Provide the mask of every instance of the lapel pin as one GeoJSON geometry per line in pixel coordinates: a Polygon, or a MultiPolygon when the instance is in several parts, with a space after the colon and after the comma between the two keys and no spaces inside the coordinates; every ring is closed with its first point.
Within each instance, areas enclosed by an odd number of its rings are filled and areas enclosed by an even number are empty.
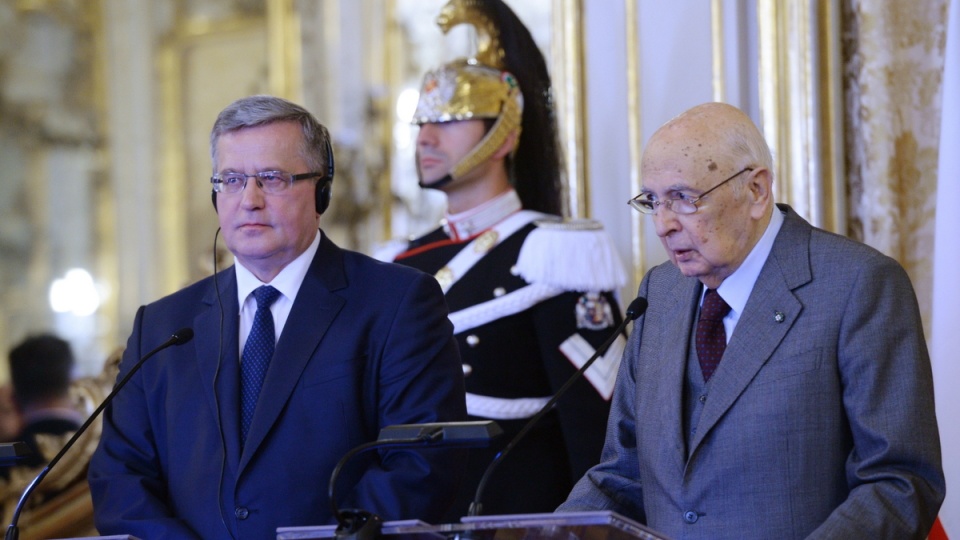
{"type": "Polygon", "coordinates": [[[778,323],[782,323],[785,319],[785,315],[780,311],[775,311],[774,320],[778,323]]]}

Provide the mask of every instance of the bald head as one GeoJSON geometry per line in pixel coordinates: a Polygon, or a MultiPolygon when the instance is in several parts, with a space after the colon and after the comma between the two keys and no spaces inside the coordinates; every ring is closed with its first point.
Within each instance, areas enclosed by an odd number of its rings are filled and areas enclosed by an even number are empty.
{"type": "Polygon", "coordinates": [[[642,159],[642,168],[657,166],[665,160],[672,162],[674,167],[684,167],[687,174],[708,174],[724,166],[738,170],[747,166],[762,167],[769,170],[772,178],[772,158],[768,145],[752,120],[741,110],[728,104],[713,102],[696,106],[682,113],[661,126],[650,139],[642,159]]]}
{"type": "Polygon", "coordinates": [[[656,229],[671,259],[685,275],[698,277],[709,287],[714,288],[739,267],[765,231],[774,208],[772,193],[772,160],[768,146],[752,120],[736,107],[721,103],[707,103],[690,109],[664,124],[649,140],[641,161],[643,193],[647,199],[657,203],[654,218],[656,229]],[[670,200],[694,201],[695,209],[674,211],[670,200]]]}

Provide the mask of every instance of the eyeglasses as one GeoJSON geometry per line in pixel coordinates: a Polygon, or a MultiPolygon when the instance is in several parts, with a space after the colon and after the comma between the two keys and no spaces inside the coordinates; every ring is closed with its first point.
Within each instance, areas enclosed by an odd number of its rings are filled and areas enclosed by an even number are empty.
{"type": "Polygon", "coordinates": [[[644,214],[656,214],[658,206],[664,206],[677,214],[682,214],[686,215],[695,213],[698,209],[697,203],[710,193],[745,172],[754,170],[754,167],[747,167],[729,177],[697,197],[689,197],[680,192],[674,197],[660,201],[656,200],[654,195],[648,192],[642,193],[627,202],[632,208],[644,214]]]}
{"type": "Polygon", "coordinates": [[[280,193],[292,185],[294,181],[325,176],[321,172],[311,172],[299,174],[294,174],[278,171],[263,171],[253,174],[246,174],[233,172],[218,174],[211,177],[214,192],[231,194],[240,192],[244,189],[248,178],[256,178],[258,187],[266,193],[280,193]]]}

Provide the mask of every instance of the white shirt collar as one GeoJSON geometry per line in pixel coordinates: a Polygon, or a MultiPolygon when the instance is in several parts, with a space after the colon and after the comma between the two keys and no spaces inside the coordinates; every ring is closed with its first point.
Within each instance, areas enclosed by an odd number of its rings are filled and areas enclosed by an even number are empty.
{"type": "MultiPolygon", "coordinates": [[[[276,301],[291,305],[294,301],[306,274],[315,256],[319,246],[321,234],[318,230],[314,239],[305,251],[283,268],[269,284],[278,290],[282,296],[276,301]]],[[[238,301],[242,309],[245,302],[255,289],[265,284],[259,280],[256,276],[235,259],[235,266],[237,282],[238,301]]],[[[282,325],[275,321],[279,333],[279,329],[282,325]]]]}
{"type": "Polygon", "coordinates": [[[771,218],[764,233],[748,255],[737,269],[721,283],[717,291],[727,304],[731,307],[731,311],[725,321],[729,319],[734,325],[743,311],[761,271],[771,251],[777,235],[784,221],[783,213],[775,205],[771,218]]]}
{"type": "Polygon", "coordinates": [[[481,233],[513,214],[522,209],[522,204],[515,190],[511,189],[506,192],[478,206],[457,214],[445,213],[445,217],[441,223],[448,236],[457,241],[461,241],[481,233]]]}

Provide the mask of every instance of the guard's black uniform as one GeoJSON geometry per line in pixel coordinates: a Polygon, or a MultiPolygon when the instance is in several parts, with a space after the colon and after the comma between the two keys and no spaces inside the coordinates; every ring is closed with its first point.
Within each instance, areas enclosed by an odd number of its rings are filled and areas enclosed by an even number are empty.
{"type": "MultiPolygon", "coordinates": [[[[445,290],[464,366],[469,413],[473,419],[494,419],[506,432],[492,448],[471,450],[466,477],[447,521],[456,523],[467,511],[483,472],[498,453],[622,321],[621,313],[609,283],[605,291],[584,283],[575,289],[530,281],[521,276],[565,267],[553,265],[580,265],[581,275],[594,276],[592,266],[599,262],[576,250],[584,235],[606,234],[601,230],[569,232],[555,222],[541,239],[532,233],[544,227],[528,217],[528,223],[518,226],[512,234],[494,234],[488,229],[462,241],[452,240],[442,227],[410,243],[407,250],[396,257],[396,262],[436,275],[445,290]],[[538,263],[552,268],[518,268],[521,249],[526,242],[542,242],[538,263]],[[476,261],[459,276],[451,274],[449,264],[461,250],[474,250],[476,261]],[[581,344],[579,365],[573,361],[560,348],[564,342],[581,344]]],[[[559,505],[586,470],[598,461],[604,438],[610,395],[624,341],[622,337],[587,373],[598,372],[592,382],[583,377],[559,400],[555,411],[545,415],[495,470],[482,495],[483,514],[551,512],[559,505]]]]}

